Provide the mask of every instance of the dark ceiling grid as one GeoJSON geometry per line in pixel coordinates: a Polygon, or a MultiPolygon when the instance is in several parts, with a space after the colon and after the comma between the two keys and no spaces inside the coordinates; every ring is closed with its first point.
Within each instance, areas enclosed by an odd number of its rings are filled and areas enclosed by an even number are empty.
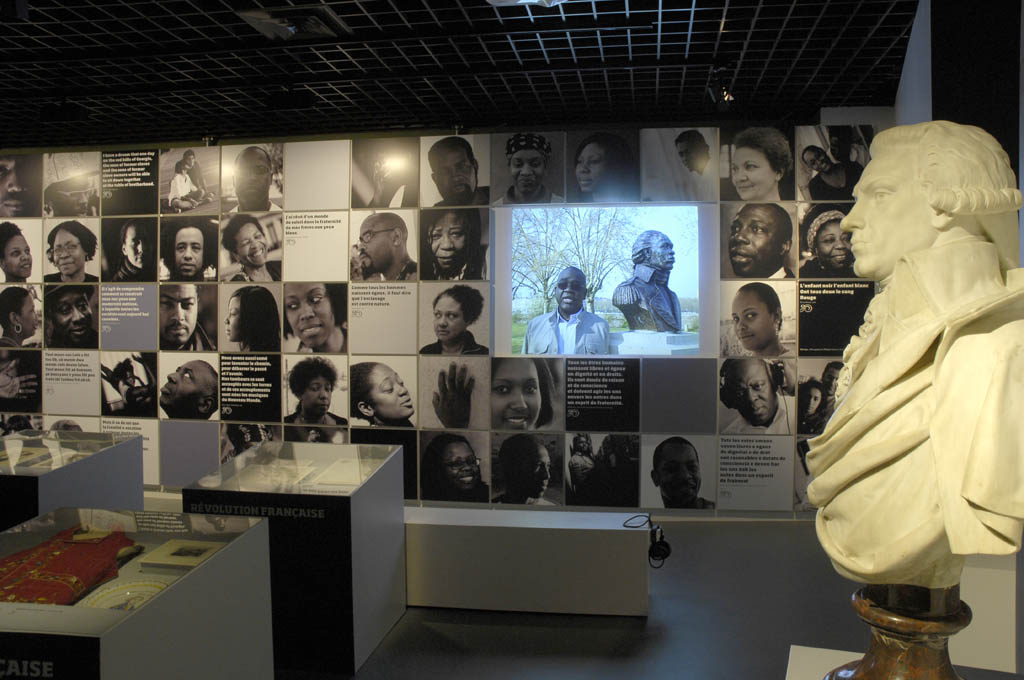
{"type": "Polygon", "coordinates": [[[270,42],[235,14],[235,10],[313,4],[315,0],[139,0],[30,0],[30,22],[0,24],[0,58],[6,66],[0,97],[11,104],[0,111],[1,146],[87,144],[183,139],[298,135],[394,128],[442,127],[563,126],[652,123],[685,120],[713,121],[724,116],[810,120],[821,106],[891,105],[917,1],[911,0],[571,0],[553,9],[521,7],[495,8],[480,0],[329,0],[319,3],[333,10],[338,37],[291,44],[270,42]],[[91,113],[86,121],[39,124],[38,111],[66,99],[91,113]],[[311,92],[312,109],[277,111],[265,107],[268,94],[311,92]],[[725,84],[737,98],[732,113],[717,113],[706,91],[712,85],[725,84]]]}

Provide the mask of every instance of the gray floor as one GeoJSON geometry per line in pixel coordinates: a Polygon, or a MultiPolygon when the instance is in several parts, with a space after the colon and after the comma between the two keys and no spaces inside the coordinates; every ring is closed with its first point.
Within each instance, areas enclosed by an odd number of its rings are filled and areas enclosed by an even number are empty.
{"type": "MultiPolygon", "coordinates": [[[[411,608],[355,676],[356,680],[517,678],[569,680],[615,678],[784,679],[790,644],[840,649],[866,649],[869,637],[867,626],[859,621],[848,602],[855,585],[836,575],[817,542],[811,522],[687,522],[664,525],[673,553],[662,569],[650,572],[650,612],[647,618],[525,614],[476,611],[411,608]]],[[[964,680],[994,680],[1019,676],[962,668],[964,680]]]]}

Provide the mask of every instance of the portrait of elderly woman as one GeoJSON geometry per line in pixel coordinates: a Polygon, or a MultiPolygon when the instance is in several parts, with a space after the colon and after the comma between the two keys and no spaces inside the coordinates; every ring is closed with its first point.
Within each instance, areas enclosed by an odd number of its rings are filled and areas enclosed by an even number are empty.
{"type": "MultiPolygon", "coordinates": [[[[434,298],[429,314],[429,322],[432,328],[432,334],[436,336],[436,341],[424,346],[419,350],[421,354],[453,354],[486,355],[490,352],[486,346],[478,344],[472,332],[467,329],[480,319],[485,307],[485,296],[475,287],[463,284],[457,284],[440,291],[434,298]]],[[[486,324],[481,336],[487,338],[486,324]]],[[[421,295],[432,289],[424,286],[421,295]]]]}
{"type": "Polygon", "coordinates": [[[560,505],[563,497],[561,485],[562,477],[562,452],[563,444],[561,435],[543,435],[519,433],[502,438],[498,436],[494,443],[492,486],[494,490],[493,503],[548,506],[560,505]]]}
{"type": "Polygon", "coordinates": [[[559,132],[538,133],[520,132],[502,140],[501,136],[493,134],[492,162],[492,196],[498,194],[492,205],[497,206],[531,204],[562,203],[564,190],[564,134],[559,132]]]}
{"type": "Polygon", "coordinates": [[[640,174],[635,151],[637,143],[635,131],[630,142],[620,134],[600,131],[586,136],[578,142],[573,159],[575,181],[569,183],[568,202],[634,202],[640,199],[640,174]]]}
{"type": "Polygon", "coordinates": [[[41,385],[42,366],[41,351],[11,351],[5,348],[0,350],[0,411],[22,413],[41,411],[41,385]]]}
{"type": "Polygon", "coordinates": [[[421,239],[420,246],[421,280],[483,280],[487,278],[487,267],[486,263],[487,245],[483,240],[486,233],[484,226],[488,224],[487,209],[461,208],[440,210],[422,210],[420,216],[421,239]]]}
{"type": "Polygon", "coordinates": [[[9,283],[24,282],[33,278],[32,274],[33,260],[28,240],[20,227],[13,222],[0,222],[0,268],[4,273],[5,281],[9,283]]]}
{"type": "MultiPolygon", "coordinates": [[[[412,419],[415,413],[415,405],[414,401],[415,385],[407,387],[401,375],[385,363],[374,361],[364,361],[350,366],[350,395],[351,417],[365,421],[372,426],[401,427],[415,427],[412,419]]],[[[415,378],[414,368],[409,376],[415,378]]]]}
{"type": "Polygon", "coordinates": [[[37,335],[38,325],[38,318],[36,308],[36,302],[39,298],[38,287],[5,286],[0,292],[0,326],[3,332],[0,338],[0,346],[11,347],[39,347],[42,343],[37,335]]]}
{"type": "Polygon", "coordinates": [[[492,430],[517,430],[558,429],[564,416],[560,386],[562,362],[557,359],[535,358],[493,358],[491,368],[491,386],[490,401],[492,430]]]}
{"type": "Polygon", "coordinates": [[[789,337],[783,342],[784,312],[781,295],[793,298],[796,292],[793,283],[779,284],[778,290],[772,285],[762,282],[750,282],[739,287],[732,297],[728,318],[731,324],[730,334],[723,334],[723,356],[752,356],[765,358],[789,356],[795,355],[792,341],[789,337]]]}
{"type": "Polygon", "coordinates": [[[481,467],[482,460],[481,456],[486,455],[486,450],[482,448],[479,455],[466,435],[451,433],[440,433],[433,437],[424,447],[420,467],[421,499],[428,501],[469,502],[487,503],[490,496],[489,485],[483,481],[481,467]]]}
{"type": "Polygon", "coordinates": [[[86,272],[87,262],[92,262],[97,253],[98,239],[96,233],[80,221],[70,220],[59,223],[51,229],[47,237],[47,261],[58,271],[44,275],[44,282],[99,282],[99,276],[86,272]]]}
{"type": "Polygon", "coordinates": [[[750,127],[739,132],[729,139],[724,129],[722,133],[723,145],[728,144],[730,150],[729,165],[729,177],[721,179],[721,200],[768,201],[790,200],[794,199],[792,143],[790,137],[775,127],[750,127]]]}
{"type": "MultiPolygon", "coordinates": [[[[302,359],[293,365],[288,374],[288,388],[298,402],[293,412],[284,417],[284,423],[295,425],[326,426],[347,426],[347,419],[331,412],[332,397],[339,380],[338,372],[331,361],[323,357],[316,356],[302,359]]],[[[308,437],[303,441],[309,441],[308,437]]]]}
{"type": "Polygon", "coordinates": [[[801,278],[856,278],[854,270],[855,258],[851,243],[851,232],[841,230],[841,222],[849,210],[849,206],[834,204],[816,204],[808,210],[801,223],[801,232],[810,256],[800,267],[799,274],[801,278]]]}
{"type": "Polygon", "coordinates": [[[271,291],[261,285],[240,286],[233,290],[229,287],[222,287],[222,293],[231,293],[226,305],[226,314],[224,322],[227,343],[222,343],[222,348],[228,351],[232,351],[228,343],[237,343],[238,352],[278,352],[281,348],[281,327],[278,303],[271,291]]]}
{"type": "Polygon", "coordinates": [[[273,214],[259,217],[246,213],[234,214],[224,222],[221,237],[222,250],[220,272],[223,281],[244,281],[253,282],[281,280],[282,264],[280,260],[281,250],[277,230],[281,222],[279,215],[273,214]]]}
{"type": "Polygon", "coordinates": [[[217,222],[214,218],[198,217],[163,217],[160,223],[160,264],[159,279],[184,282],[201,282],[205,280],[216,280],[217,254],[217,222]]]}
{"type": "Polygon", "coordinates": [[[305,353],[347,353],[347,288],[345,284],[311,283],[285,283],[284,288],[284,329],[285,351],[305,353]]]}

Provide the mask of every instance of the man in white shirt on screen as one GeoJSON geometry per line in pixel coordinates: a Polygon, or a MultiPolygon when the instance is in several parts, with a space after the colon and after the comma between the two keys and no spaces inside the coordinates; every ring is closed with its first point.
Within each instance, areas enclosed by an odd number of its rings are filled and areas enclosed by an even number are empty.
{"type": "Polygon", "coordinates": [[[585,310],[583,306],[587,292],[586,277],[580,269],[570,266],[560,272],[555,284],[555,298],[557,305],[556,311],[537,316],[529,321],[522,349],[522,354],[609,354],[609,324],[599,316],[585,310]]]}

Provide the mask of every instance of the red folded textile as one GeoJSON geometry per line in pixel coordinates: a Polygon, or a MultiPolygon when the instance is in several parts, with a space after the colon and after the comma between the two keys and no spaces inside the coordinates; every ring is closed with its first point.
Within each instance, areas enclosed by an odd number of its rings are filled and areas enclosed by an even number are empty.
{"type": "Polygon", "coordinates": [[[120,550],[135,543],[121,532],[114,532],[102,538],[85,541],[74,541],[73,537],[79,526],[60,532],[48,540],[34,547],[0,559],[0,602],[19,602],[70,605],[96,586],[116,577],[118,573],[116,556],[120,550]]]}

